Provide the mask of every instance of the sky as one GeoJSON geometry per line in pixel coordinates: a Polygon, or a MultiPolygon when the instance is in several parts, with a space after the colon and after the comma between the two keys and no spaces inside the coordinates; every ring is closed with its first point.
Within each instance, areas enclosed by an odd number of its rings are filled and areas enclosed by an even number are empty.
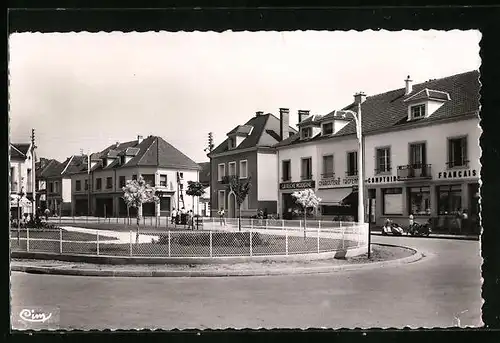
{"type": "Polygon", "coordinates": [[[29,142],[32,127],[36,134],[37,156],[62,160],[74,154],[102,151],[111,144],[135,140],[139,136],[157,135],[162,137],[196,162],[208,161],[206,154],[208,132],[213,132],[216,146],[222,142],[231,129],[246,122],[259,110],[279,116],[279,107],[290,108],[290,125],[296,125],[298,109],[309,110],[314,114],[324,114],[351,104],[355,93],[362,91],[369,96],[404,87],[404,80],[409,74],[415,84],[480,68],[479,44],[481,36],[479,31],[370,31],[227,32],[75,33],[14,33],[9,38],[9,96],[10,138],[13,143],[29,142]]]}

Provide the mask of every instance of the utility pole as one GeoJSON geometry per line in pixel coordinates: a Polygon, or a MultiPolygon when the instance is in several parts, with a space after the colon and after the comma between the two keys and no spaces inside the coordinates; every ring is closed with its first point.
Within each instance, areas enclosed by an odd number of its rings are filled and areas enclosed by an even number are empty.
{"type": "MultiPolygon", "coordinates": [[[[212,206],[213,202],[212,197],[213,190],[211,186],[212,186],[212,158],[209,156],[210,160],[210,176],[209,180],[210,194],[210,217],[212,217],[212,206]]],[[[209,131],[208,136],[208,146],[204,150],[206,153],[208,150],[208,155],[211,153],[214,147],[213,138],[213,133],[209,131]]]]}
{"type": "Polygon", "coordinates": [[[34,219],[36,212],[36,194],[35,189],[36,189],[35,185],[36,179],[35,174],[36,162],[35,151],[36,147],[35,142],[35,130],[33,127],[32,131],[31,140],[31,150],[32,170],[31,174],[32,192],[32,214],[33,218],[31,219],[34,219]]]}
{"type": "Polygon", "coordinates": [[[87,217],[90,216],[91,208],[91,199],[90,201],[91,193],[90,171],[91,167],[91,160],[90,162],[91,157],[90,150],[87,155],[87,178],[88,196],[88,210],[87,217]]]}

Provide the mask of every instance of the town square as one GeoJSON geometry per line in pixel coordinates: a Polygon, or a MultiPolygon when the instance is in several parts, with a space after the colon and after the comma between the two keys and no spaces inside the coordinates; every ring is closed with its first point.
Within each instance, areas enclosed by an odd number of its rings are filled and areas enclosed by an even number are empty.
{"type": "Polygon", "coordinates": [[[14,330],[38,329],[95,329],[346,328],[460,328],[481,326],[481,299],[480,112],[479,31],[428,31],[299,32],[17,33],[9,37],[10,144],[9,149],[11,308],[11,323],[14,330]]]}

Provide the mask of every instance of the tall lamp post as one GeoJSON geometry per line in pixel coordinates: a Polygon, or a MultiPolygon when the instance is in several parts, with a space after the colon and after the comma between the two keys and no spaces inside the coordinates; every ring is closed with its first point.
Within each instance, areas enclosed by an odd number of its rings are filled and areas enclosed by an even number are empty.
{"type": "MultiPolygon", "coordinates": [[[[356,126],[356,133],[358,141],[358,221],[361,225],[365,223],[364,196],[364,175],[363,150],[362,127],[361,102],[359,100],[358,105],[358,109],[357,113],[349,110],[345,111],[353,116],[356,126]]],[[[368,258],[370,258],[370,231],[368,228],[367,232],[368,252],[368,258]]]]}

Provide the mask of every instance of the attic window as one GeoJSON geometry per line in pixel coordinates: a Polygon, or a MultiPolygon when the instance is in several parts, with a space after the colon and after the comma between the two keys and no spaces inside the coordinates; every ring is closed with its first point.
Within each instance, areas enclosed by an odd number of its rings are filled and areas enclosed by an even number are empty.
{"type": "Polygon", "coordinates": [[[417,119],[424,118],[425,116],[425,104],[421,104],[419,105],[411,106],[411,118],[413,119],[417,119]]]}
{"type": "Polygon", "coordinates": [[[312,136],[312,128],[310,127],[305,127],[307,128],[303,128],[301,129],[302,139],[304,139],[311,138],[312,136]]]}
{"type": "Polygon", "coordinates": [[[235,139],[233,138],[229,138],[228,141],[228,145],[229,149],[234,149],[235,147],[235,139]]]}
{"type": "Polygon", "coordinates": [[[329,135],[333,133],[333,123],[330,122],[322,125],[322,134],[325,135],[329,135]]]}

